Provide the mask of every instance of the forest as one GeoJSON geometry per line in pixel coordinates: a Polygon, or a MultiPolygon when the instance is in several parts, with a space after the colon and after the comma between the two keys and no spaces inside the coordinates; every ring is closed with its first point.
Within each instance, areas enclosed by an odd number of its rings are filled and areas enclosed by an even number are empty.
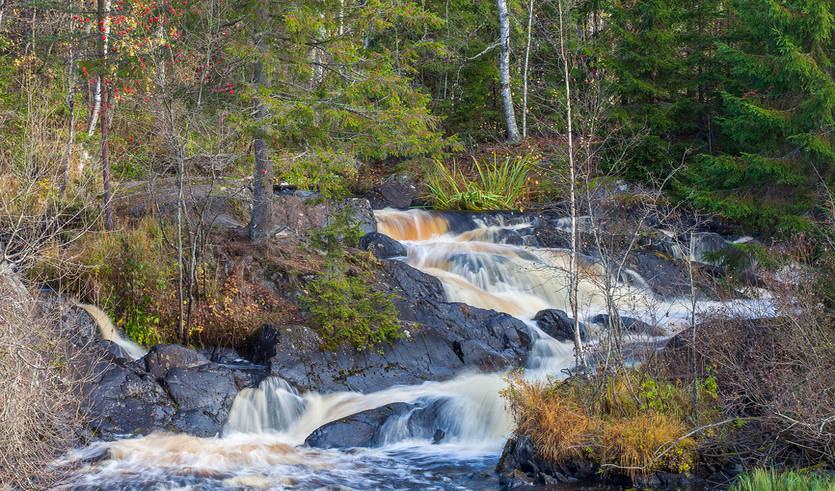
{"type": "Polygon", "coordinates": [[[833,489],[835,474],[835,0],[0,0],[0,378],[0,489],[332,489],[572,489],[577,482],[605,489],[833,489]]]}

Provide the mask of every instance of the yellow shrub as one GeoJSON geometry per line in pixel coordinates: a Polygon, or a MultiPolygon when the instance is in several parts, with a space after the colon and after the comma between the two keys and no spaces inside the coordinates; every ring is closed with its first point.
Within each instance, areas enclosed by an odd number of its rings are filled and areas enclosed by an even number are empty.
{"type": "Polygon", "coordinates": [[[603,462],[611,463],[622,468],[630,475],[643,474],[659,469],[682,472],[692,469],[695,458],[695,441],[691,438],[683,438],[677,442],[675,441],[688,433],[681,420],[650,410],[646,412],[627,418],[607,422],[600,436],[603,462]],[[661,454],[670,447],[666,453],[661,454]]]}

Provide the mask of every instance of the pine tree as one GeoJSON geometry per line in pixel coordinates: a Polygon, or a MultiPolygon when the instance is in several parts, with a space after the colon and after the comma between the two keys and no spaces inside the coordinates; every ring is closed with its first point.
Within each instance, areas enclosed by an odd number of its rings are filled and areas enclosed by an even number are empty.
{"type": "Polygon", "coordinates": [[[724,106],[720,124],[725,137],[724,152],[717,156],[704,156],[693,193],[697,205],[739,220],[752,227],[790,231],[807,228],[810,224],[808,219],[815,206],[815,186],[823,179],[829,184],[835,165],[835,142],[833,120],[835,108],[835,82],[833,78],[833,11],[835,3],[831,0],[733,0],[729,6],[734,15],[728,42],[719,45],[719,55],[727,75],[722,94],[724,106]]]}

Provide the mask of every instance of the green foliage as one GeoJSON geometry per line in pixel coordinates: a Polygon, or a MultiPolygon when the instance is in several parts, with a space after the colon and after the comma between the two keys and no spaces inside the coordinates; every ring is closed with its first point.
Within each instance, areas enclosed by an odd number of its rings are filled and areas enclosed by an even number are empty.
{"type": "Polygon", "coordinates": [[[831,474],[795,471],[779,472],[772,468],[770,469],[755,469],[736,478],[731,486],[731,491],[830,491],[835,488],[835,477],[831,474]]]}
{"type": "Polygon", "coordinates": [[[780,1],[764,0],[733,0],[729,6],[735,17],[727,41],[718,43],[717,58],[722,62],[723,84],[721,113],[718,122],[722,131],[722,152],[717,155],[704,155],[694,173],[692,198],[699,206],[739,221],[750,228],[775,230],[788,234],[812,229],[811,215],[818,200],[815,187],[822,181],[831,183],[835,155],[835,81],[832,77],[833,16],[831,3],[814,0],[780,1]]]}
{"type": "Polygon", "coordinates": [[[346,343],[360,350],[378,348],[383,342],[390,342],[403,336],[398,319],[398,313],[392,301],[393,296],[376,290],[372,287],[374,279],[369,269],[368,259],[364,256],[353,257],[346,254],[344,246],[356,246],[362,233],[358,225],[347,213],[339,213],[328,226],[313,233],[309,241],[311,247],[327,255],[322,273],[306,285],[306,293],[301,299],[301,305],[310,312],[326,349],[334,350],[346,343]]]}
{"type": "Polygon", "coordinates": [[[500,162],[498,157],[494,154],[492,162],[480,162],[474,157],[473,162],[477,172],[476,179],[468,179],[455,161],[451,170],[438,161],[434,171],[427,176],[427,186],[431,197],[439,209],[468,210],[472,211],[495,210],[521,210],[527,191],[527,178],[531,169],[530,156],[506,157],[500,162]]]}
{"type": "Polygon", "coordinates": [[[302,304],[313,314],[317,329],[323,340],[323,346],[327,349],[333,350],[346,343],[360,350],[375,348],[385,342],[390,342],[404,336],[397,318],[397,312],[392,302],[392,296],[375,290],[370,286],[371,278],[369,273],[357,275],[345,270],[338,260],[332,259],[323,273],[307,285],[309,292],[302,299],[302,304]]]}
{"type": "Polygon", "coordinates": [[[343,245],[353,247],[357,245],[363,233],[358,224],[350,215],[347,211],[336,215],[331,223],[322,229],[314,230],[311,234],[309,242],[312,247],[333,256],[341,255],[343,245]]]}

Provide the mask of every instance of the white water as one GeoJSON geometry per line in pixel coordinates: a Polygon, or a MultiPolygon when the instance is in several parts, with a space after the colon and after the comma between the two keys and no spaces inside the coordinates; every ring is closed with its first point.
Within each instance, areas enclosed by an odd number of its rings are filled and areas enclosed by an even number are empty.
{"type": "Polygon", "coordinates": [[[147,354],[147,350],[123,335],[121,333],[112,322],[105,312],[93,305],[87,304],[75,303],[76,306],[82,309],[90,315],[96,323],[101,337],[105,340],[110,341],[121,347],[124,352],[135,361],[147,354]]]}
{"type": "MultiPolygon", "coordinates": [[[[352,392],[299,394],[280,378],[268,378],[256,389],[244,389],[235,401],[222,438],[203,439],[182,435],[156,434],[147,437],[93,445],[70,455],[69,460],[84,460],[107,450],[108,459],[80,470],[73,482],[79,484],[148,487],[163,485],[197,485],[201,488],[249,487],[258,489],[309,488],[342,484],[358,489],[450,489],[480,487],[497,484],[490,473],[502,446],[513,425],[499,392],[505,385],[502,374],[464,373],[449,381],[394,387],[370,394],[352,392]],[[301,446],[306,438],[320,426],[360,412],[395,403],[414,403],[416,408],[404,415],[391,417],[379,430],[377,449],[321,450],[301,446]],[[416,437],[408,429],[411,412],[434,405],[436,413],[428,434],[416,437]],[[443,429],[445,436],[440,444],[431,444],[432,429],[443,429]],[[485,477],[473,478],[473,470],[486,472],[485,477]]],[[[528,248],[496,243],[503,227],[482,227],[457,233],[451,232],[448,220],[431,212],[382,210],[376,213],[379,231],[403,242],[408,247],[407,263],[441,279],[449,300],[509,313],[529,323],[534,340],[526,376],[539,379],[559,375],[572,361],[572,346],[549,337],[529,321],[537,311],[548,308],[567,310],[567,252],[561,250],[528,248]]],[[[630,271],[630,284],[617,284],[616,295],[623,300],[623,313],[672,330],[689,318],[687,301],[662,301],[645,288],[639,274],[630,271]]],[[[591,260],[584,260],[579,293],[582,319],[605,311],[599,286],[602,272],[591,260]]],[[[743,310],[762,304],[742,301],[731,307],[743,310]]],[[[702,301],[700,312],[717,306],[702,301]]]]}

